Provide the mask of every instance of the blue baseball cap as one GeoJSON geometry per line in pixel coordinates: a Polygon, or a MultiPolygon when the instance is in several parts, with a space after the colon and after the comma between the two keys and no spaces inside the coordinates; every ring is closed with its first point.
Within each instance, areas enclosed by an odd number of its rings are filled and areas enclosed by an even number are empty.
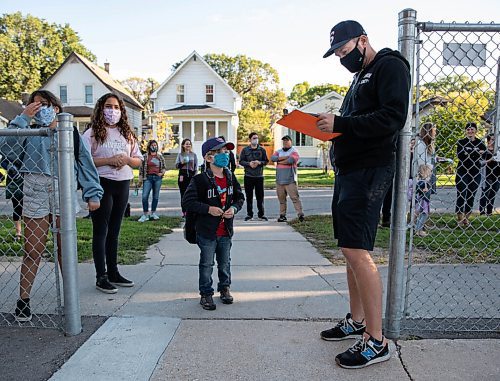
{"type": "Polygon", "coordinates": [[[226,146],[228,150],[232,150],[235,148],[234,144],[230,142],[226,142],[225,140],[220,137],[215,137],[217,138],[211,138],[204,142],[202,146],[202,153],[203,159],[209,151],[216,150],[220,149],[226,146]]]}
{"type": "Polygon", "coordinates": [[[330,49],[324,54],[323,58],[326,58],[333,54],[335,50],[341,47],[354,38],[358,37],[362,35],[367,35],[365,31],[361,25],[356,21],[350,20],[346,20],[341,22],[337,24],[331,29],[330,36],[330,49]]]}

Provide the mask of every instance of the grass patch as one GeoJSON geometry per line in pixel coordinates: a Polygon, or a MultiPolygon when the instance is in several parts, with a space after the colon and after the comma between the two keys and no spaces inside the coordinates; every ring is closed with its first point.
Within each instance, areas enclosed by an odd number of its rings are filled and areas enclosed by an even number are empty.
{"type": "MultiPolygon", "coordinates": [[[[136,217],[123,218],[119,240],[118,263],[126,265],[133,265],[144,261],[146,252],[148,247],[158,242],[163,235],[171,233],[172,229],[180,225],[180,218],[176,217],[162,217],[157,221],[149,221],[143,224],[139,224],[136,217]]],[[[12,257],[22,257],[23,251],[21,242],[15,242],[13,236],[14,232],[13,221],[4,216],[0,216],[0,255],[12,257]]],[[[78,258],[79,262],[85,262],[92,259],[92,223],[90,219],[77,218],[77,236],[78,258]]],[[[50,253],[53,249],[53,243],[50,234],[47,244],[47,252],[50,253]]]]}
{"type": "MultiPolygon", "coordinates": [[[[298,168],[298,182],[301,187],[333,187],[333,180],[334,176],[332,171],[325,175],[322,169],[310,168],[298,168]]],[[[162,181],[162,187],[172,189],[178,189],[177,179],[178,175],[178,170],[173,169],[167,171],[162,181]]],[[[276,170],[273,166],[264,167],[264,185],[266,189],[275,188],[276,170]]],[[[237,168],[235,173],[237,178],[241,185],[243,185],[244,169],[242,168],[237,168]]],[[[138,170],[134,170],[134,182],[137,183],[138,174],[138,170]]],[[[134,188],[133,183],[130,188],[134,188]]]]}
{"type": "MultiPolygon", "coordinates": [[[[434,213],[425,225],[429,236],[425,237],[413,236],[413,242],[414,246],[412,259],[414,263],[465,263],[470,264],[489,263],[500,264],[500,215],[486,216],[472,216],[469,228],[462,228],[458,226],[453,214],[442,214],[434,213]]],[[[307,216],[305,223],[301,223],[296,220],[291,221],[290,225],[310,241],[317,250],[334,264],[344,264],[345,261],[333,237],[333,230],[331,216],[327,215],[307,216]]],[[[375,261],[380,264],[387,263],[390,238],[390,228],[378,228],[373,255],[375,261]]],[[[407,236],[408,243],[410,231],[407,236]]]]}

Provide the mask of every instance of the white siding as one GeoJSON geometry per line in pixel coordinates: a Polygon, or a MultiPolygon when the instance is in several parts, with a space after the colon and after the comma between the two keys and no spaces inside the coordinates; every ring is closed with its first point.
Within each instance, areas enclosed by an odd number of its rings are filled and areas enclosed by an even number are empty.
{"type": "Polygon", "coordinates": [[[45,90],[49,90],[59,98],[60,95],[59,90],[59,85],[67,86],[67,94],[68,102],[62,105],[65,106],[86,106],[93,107],[98,99],[104,94],[109,92],[109,89],[79,61],[75,58],[68,61],[44,87],[45,90]],[[85,104],[85,85],[93,85],[93,104],[85,104]],[[72,63],[72,61],[76,61],[78,63],[72,63]]]}
{"type": "Polygon", "coordinates": [[[241,100],[235,101],[233,94],[229,88],[198,58],[194,55],[169,81],[158,93],[155,103],[155,113],[161,110],[170,109],[184,105],[203,105],[207,104],[212,107],[235,113],[241,108],[241,100]],[[184,85],[185,102],[181,104],[176,102],[176,84],[184,85]],[[214,85],[214,103],[207,103],[205,96],[205,85],[214,85]]]}

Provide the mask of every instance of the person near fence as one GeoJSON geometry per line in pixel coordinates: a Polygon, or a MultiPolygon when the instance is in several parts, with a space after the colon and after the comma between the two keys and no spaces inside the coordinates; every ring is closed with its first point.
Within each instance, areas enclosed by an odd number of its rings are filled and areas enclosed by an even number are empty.
{"type": "Polygon", "coordinates": [[[255,189],[256,202],[257,200],[258,218],[261,220],[267,221],[264,210],[264,168],[267,164],[269,162],[265,148],[259,145],[259,140],[257,132],[251,132],[249,135],[250,145],[244,147],[240,154],[239,164],[244,167],[244,184],[247,207],[247,215],[244,220],[249,222],[253,217],[253,194],[255,189]]]}
{"type": "Polygon", "coordinates": [[[17,161],[11,164],[8,160],[2,160],[2,167],[7,170],[6,180],[5,195],[7,200],[11,199],[13,210],[13,217],[15,232],[14,240],[19,242],[22,238],[22,225],[21,221],[23,201],[23,182],[24,182],[22,173],[19,171],[22,164],[21,161],[17,161]]]}
{"type": "MultiPolygon", "coordinates": [[[[428,218],[430,213],[430,199],[432,192],[432,168],[428,165],[422,164],[418,166],[417,180],[415,190],[415,234],[421,237],[428,236],[424,229],[424,225],[428,218]]],[[[411,179],[410,181],[410,186],[413,186],[411,179]]]]}
{"type": "Polygon", "coordinates": [[[487,150],[483,153],[484,177],[482,185],[479,210],[481,215],[492,215],[494,207],[495,196],[500,188],[500,153],[494,154],[495,138],[493,134],[489,134],[487,137],[487,150]]]}
{"type": "MultiPolygon", "coordinates": [[[[47,237],[52,220],[56,217],[56,226],[59,227],[59,201],[58,182],[53,180],[57,175],[57,154],[51,161],[51,138],[43,136],[31,136],[27,137],[7,137],[6,144],[10,149],[5,155],[10,163],[22,162],[19,171],[23,177],[23,216],[25,225],[24,234],[25,239],[23,260],[20,273],[20,295],[15,311],[16,320],[21,322],[31,320],[32,316],[30,302],[30,296],[42,255],[45,250],[47,237]]],[[[57,124],[56,114],[64,111],[61,102],[51,91],[39,90],[32,93],[29,98],[28,104],[21,115],[17,116],[9,125],[9,129],[47,128],[55,129],[57,124]]],[[[79,135],[79,153],[74,164],[76,181],[82,186],[82,194],[84,201],[88,203],[89,210],[98,210],[104,189],[100,186],[97,171],[89,152],[79,135]]],[[[62,262],[60,237],[57,233],[58,247],[58,256],[59,266],[62,262]]],[[[76,211],[80,208],[75,204],[76,211]]]]}
{"type": "Polygon", "coordinates": [[[199,273],[199,280],[200,304],[204,310],[215,310],[216,306],[213,299],[214,293],[212,275],[215,256],[218,266],[218,281],[217,290],[220,294],[221,301],[225,304],[233,304],[233,298],[230,292],[231,281],[230,254],[232,243],[234,215],[242,208],[244,197],[239,184],[234,174],[228,169],[229,163],[229,155],[228,150],[234,149],[234,144],[219,138],[210,138],[202,146],[202,155],[206,162],[210,164],[205,171],[195,176],[190,183],[182,199],[183,206],[188,213],[196,213],[196,240],[200,250],[199,273]]]}
{"type": "Polygon", "coordinates": [[[159,220],[160,217],[156,214],[157,205],[158,205],[162,181],[164,175],[166,171],[165,161],[163,155],[158,152],[158,144],[156,140],[150,140],[147,145],[147,151],[143,156],[143,160],[139,169],[138,186],[143,186],[142,197],[143,215],[137,220],[141,223],[150,220],[159,220]],[[152,191],[151,213],[149,213],[149,196],[152,191]]]}
{"type": "Polygon", "coordinates": [[[390,359],[388,343],[382,333],[382,285],[378,270],[370,254],[373,249],[382,203],[395,174],[395,154],[399,131],[404,127],[408,114],[410,83],[409,63],[399,52],[386,48],[377,52],[371,45],[364,29],[358,22],[350,20],[337,23],[330,32],[330,48],[324,57],[334,54],[340,58],[340,63],[355,76],[341,107],[339,116],[325,113],[320,114],[317,124],[318,129],[325,132],[337,132],[343,134],[333,140],[336,174],[332,204],[332,216],[335,237],[347,262],[347,278],[349,290],[350,312],[334,328],[320,332],[323,340],[341,340],[363,335],[352,347],[336,356],[336,363],[343,368],[359,368],[390,359]]]}
{"type": "Polygon", "coordinates": [[[276,191],[280,206],[280,214],[277,222],[286,222],[287,220],[286,214],[287,208],[287,195],[290,196],[300,222],[304,222],[304,215],[297,185],[297,165],[299,158],[298,152],[292,145],[292,138],[288,135],[282,136],[282,142],[283,148],[275,151],[271,157],[271,161],[276,163],[276,191]]]}
{"type": "Polygon", "coordinates": [[[181,141],[181,151],[178,153],[175,164],[177,169],[179,170],[178,175],[178,183],[181,199],[181,206],[184,219],[186,211],[182,205],[182,199],[189,184],[192,178],[196,175],[198,168],[198,159],[196,153],[193,152],[192,148],[192,143],[190,139],[186,138],[181,141]]]}
{"type": "Polygon", "coordinates": [[[116,286],[131,287],[135,284],[121,275],[117,267],[118,242],[121,225],[128,202],[130,181],[134,177],[132,168],[136,168],[141,165],[143,157],[139,149],[139,144],[129,123],[126,110],[122,99],[115,94],[107,93],[97,100],[91,119],[90,127],[83,135],[87,142],[99,175],[100,182],[104,190],[100,208],[91,213],[93,228],[92,248],[94,263],[96,271],[96,288],[102,292],[110,294],[118,292],[116,286]]]}
{"type": "Polygon", "coordinates": [[[455,210],[458,224],[465,227],[469,225],[469,220],[473,206],[475,197],[481,181],[481,159],[483,154],[486,150],[486,147],[482,141],[476,137],[477,131],[477,124],[473,122],[467,122],[465,126],[466,134],[465,138],[458,140],[457,145],[457,153],[458,161],[455,180],[457,193],[455,210]]]}

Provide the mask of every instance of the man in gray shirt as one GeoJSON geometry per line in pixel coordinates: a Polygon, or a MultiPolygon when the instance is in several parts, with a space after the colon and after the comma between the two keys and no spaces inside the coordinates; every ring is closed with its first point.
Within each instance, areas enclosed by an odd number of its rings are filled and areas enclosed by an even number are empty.
{"type": "Polygon", "coordinates": [[[258,214],[258,219],[266,221],[268,220],[264,213],[264,180],[263,171],[269,160],[268,161],[266,150],[258,144],[258,136],[256,132],[249,133],[250,145],[241,150],[239,164],[244,167],[244,185],[246,197],[247,209],[247,216],[245,217],[245,221],[251,220],[253,217],[253,193],[255,188],[255,193],[257,202],[258,214]]]}

